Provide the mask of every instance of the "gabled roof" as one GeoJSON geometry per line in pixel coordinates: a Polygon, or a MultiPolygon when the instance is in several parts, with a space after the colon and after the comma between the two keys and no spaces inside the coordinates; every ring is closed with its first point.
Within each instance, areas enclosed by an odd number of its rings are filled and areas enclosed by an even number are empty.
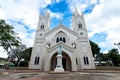
{"type": "Polygon", "coordinates": [[[46,33],[45,36],[47,36],[52,33],[53,33],[57,30],[61,28],[67,31],[68,32],[69,32],[75,36],[77,36],[77,33],[74,31],[61,24],[59,24],[59,25],[46,33]]]}
{"type": "Polygon", "coordinates": [[[54,45],[49,48],[48,49],[49,52],[53,50],[53,49],[57,49],[59,45],[63,46],[61,47],[64,48],[72,52],[74,51],[74,48],[68,45],[61,41],[59,42],[58,43],[54,45]]]}

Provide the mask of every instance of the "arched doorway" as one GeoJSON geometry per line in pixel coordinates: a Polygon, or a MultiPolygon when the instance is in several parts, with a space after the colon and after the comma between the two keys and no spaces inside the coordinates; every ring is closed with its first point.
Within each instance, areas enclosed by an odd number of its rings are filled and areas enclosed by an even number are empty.
{"type": "MultiPolygon", "coordinates": [[[[62,64],[65,71],[71,71],[71,61],[69,56],[64,52],[62,52],[62,57],[63,55],[62,60],[62,64]]],[[[57,62],[57,57],[56,59],[57,53],[55,53],[52,57],[50,63],[51,61],[51,68],[49,68],[53,71],[55,69],[57,62]]]]}

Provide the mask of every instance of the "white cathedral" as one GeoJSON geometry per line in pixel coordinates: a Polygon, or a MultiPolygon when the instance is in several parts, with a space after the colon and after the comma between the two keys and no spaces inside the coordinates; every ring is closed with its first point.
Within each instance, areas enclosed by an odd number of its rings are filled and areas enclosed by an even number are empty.
{"type": "Polygon", "coordinates": [[[72,24],[73,30],[68,28],[61,23],[56,27],[51,30],[50,29],[50,19],[49,14],[47,11],[44,16],[42,15],[39,16],[38,26],[36,32],[33,48],[29,65],[29,69],[38,69],[44,71],[54,71],[57,65],[57,56],[58,52],[57,52],[59,44],[61,46],[62,54],[62,66],[65,71],[78,71],[84,69],[95,69],[94,61],[93,58],[91,48],[88,37],[88,35],[85,22],[83,13],[79,14],[79,13],[76,9],[73,14],[72,20],[72,24]]]}

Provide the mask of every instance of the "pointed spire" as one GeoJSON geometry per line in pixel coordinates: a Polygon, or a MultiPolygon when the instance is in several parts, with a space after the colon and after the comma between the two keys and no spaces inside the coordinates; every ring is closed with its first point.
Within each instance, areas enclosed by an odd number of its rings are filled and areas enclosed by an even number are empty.
{"type": "Polygon", "coordinates": [[[41,18],[41,14],[39,14],[39,20],[41,18]]]}
{"type": "Polygon", "coordinates": [[[75,4],[75,12],[77,12],[77,6],[75,4]]]}
{"type": "Polygon", "coordinates": [[[82,10],[81,12],[82,16],[84,16],[84,12],[82,10]]]}
{"type": "Polygon", "coordinates": [[[45,12],[45,16],[49,18],[49,13],[47,9],[45,12]]]}
{"type": "Polygon", "coordinates": [[[75,15],[79,14],[78,9],[77,11],[77,6],[75,6],[75,15]]]}
{"type": "Polygon", "coordinates": [[[75,15],[82,15],[83,16],[83,12],[80,10],[80,11],[78,11],[77,6],[75,6],[75,15]],[[79,13],[79,12],[81,12],[79,13]]]}

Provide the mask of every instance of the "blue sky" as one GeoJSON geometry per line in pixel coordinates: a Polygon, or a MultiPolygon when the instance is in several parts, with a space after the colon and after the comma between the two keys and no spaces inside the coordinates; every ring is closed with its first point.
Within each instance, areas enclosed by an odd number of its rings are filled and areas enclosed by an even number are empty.
{"type": "MultiPolygon", "coordinates": [[[[114,43],[118,43],[120,40],[119,33],[120,35],[120,22],[119,24],[120,18],[120,4],[119,6],[120,1],[118,0],[108,0],[110,1],[104,0],[8,0],[1,0],[0,3],[0,19],[5,19],[8,23],[13,25],[15,28],[15,32],[19,33],[19,37],[22,39],[22,43],[27,45],[27,47],[29,47],[33,45],[34,38],[35,34],[35,29],[36,31],[39,15],[40,14],[44,14],[46,10],[50,13],[51,21],[50,28],[52,29],[55,27],[62,21],[62,24],[71,29],[72,27],[71,21],[72,19],[72,13],[74,12],[75,8],[75,6],[80,14],[81,10],[84,14],[85,19],[89,37],[89,39],[93,41],[99,45],[101,49],[102,50],[100,51],[105,53],[109,50],[113,48],[117,48],[118,47],[114,45],[114,43]],[[7,6],[6,4],[7,2],[7,6]]],[[[0,48],[0,53],[4,54],[5,55],[0,55],[0,57],[8,57],[2,48],[0,48]]]]}
{"type": "Polygon", "coordinates": [[[72,15],[72,14],[69,9],[68,3],[64,0],[60,1],[62,2],[56,3],[54,3],[49,5],[44,9],[49,9],[51,11],[55,13],[62,13],[63,14],[63,18],[62,19],[52,18],[51,21],[51,28],[54,28],[56,26],[62,21],[62,22],[65,26],[70,27],[70,22],[72,15]]]}

